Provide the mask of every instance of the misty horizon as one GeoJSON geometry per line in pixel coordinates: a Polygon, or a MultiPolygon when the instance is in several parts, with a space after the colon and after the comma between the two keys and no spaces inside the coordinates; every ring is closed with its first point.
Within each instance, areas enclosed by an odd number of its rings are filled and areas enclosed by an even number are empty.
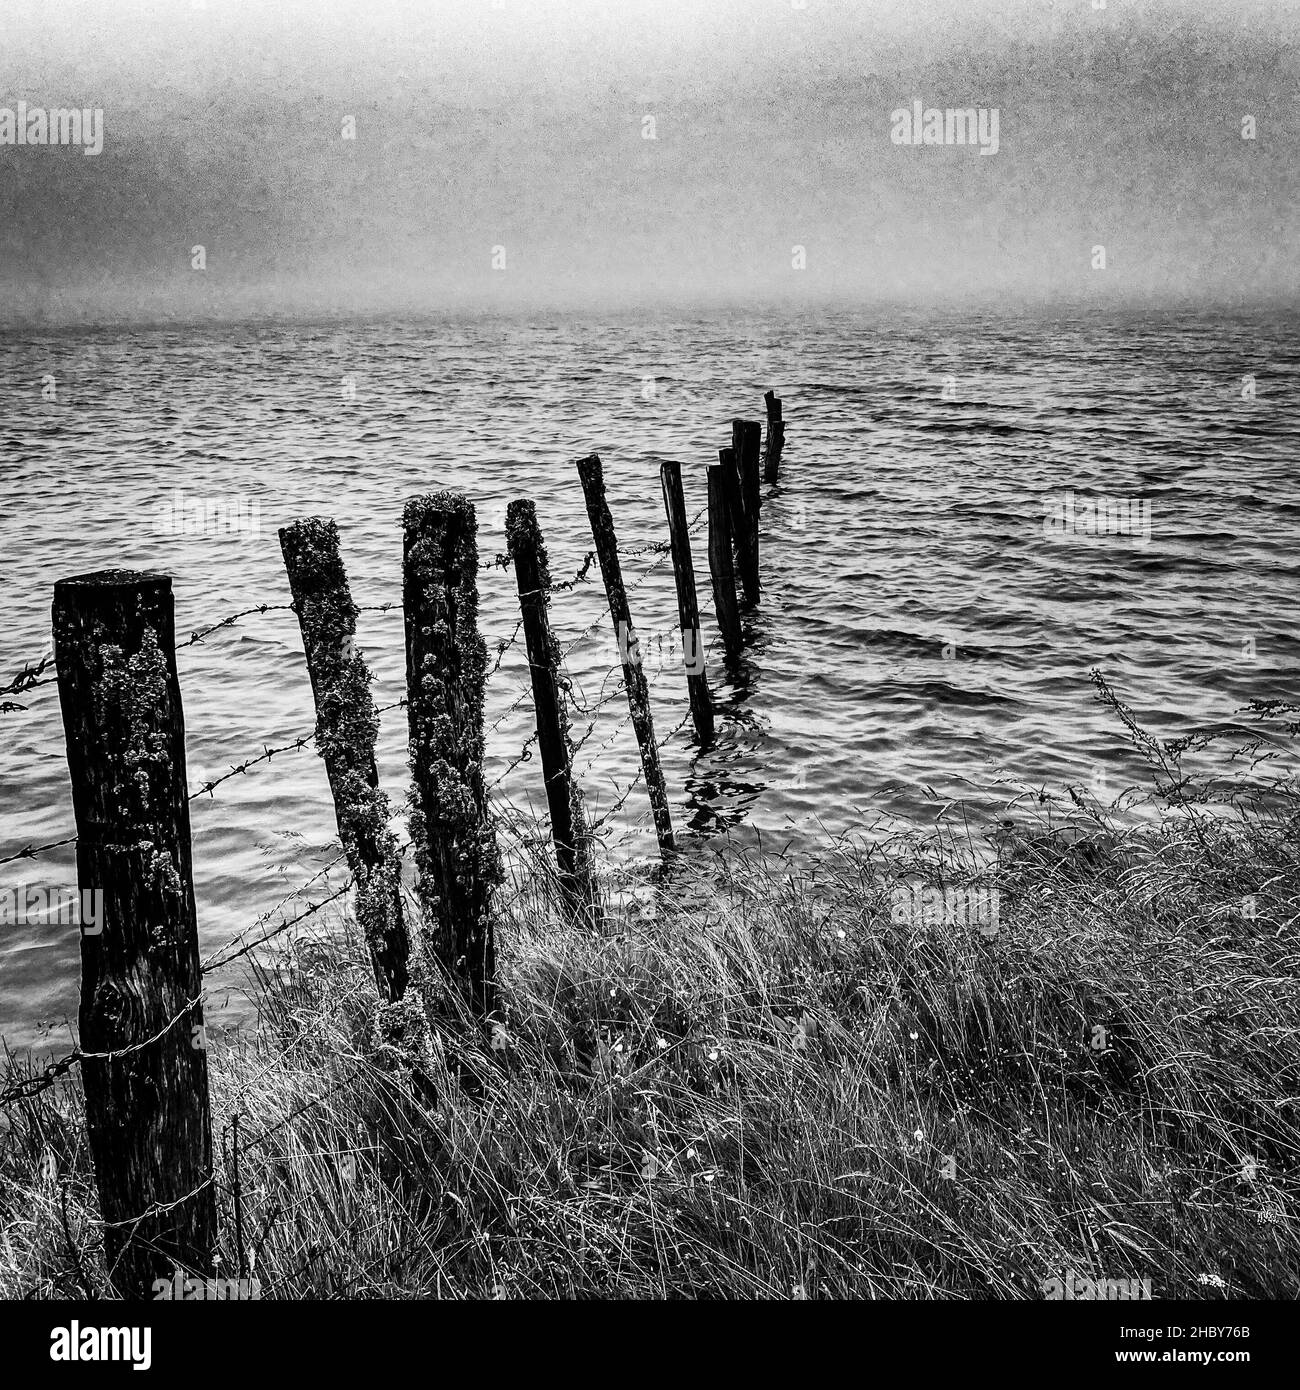
{"type": "Polygon", "coordinates": [[[1300,19],[1282,3],[1128,5],[980,3],[955,16],[935,6],[670,2],[624,9],[576,0],[385,7],[374,13],[202,1],[202,7],[135,3],[104,19],[84,4],[16,5],[0,74],[0,112],[26,106],[103,111],[102,151],[0,144],[5,231],[0,236],[0,312],[6,325],[596,309],[1002,304],[1252,304],[1293,302],[1300,294],[1293,149],[1298,118],[1291,48],[1300,19]],[[1001,119],[996,151],[891,141],[895,112],[913,106],[993,109],[1001,119]]]}

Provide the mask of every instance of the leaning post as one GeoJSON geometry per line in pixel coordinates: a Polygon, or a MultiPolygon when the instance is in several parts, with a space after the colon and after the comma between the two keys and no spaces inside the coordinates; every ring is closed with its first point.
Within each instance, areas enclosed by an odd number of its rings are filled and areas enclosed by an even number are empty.
{"type": "Polygon", "coordinates": [[[668,859],[675,847],[668,798],[655,737],[647,680],[643,669],[622,576],[613,522],[606,498],[600,457],[595,454],[575,461],[584,490],[590,523],[620,652],[632,723],[639,745],[644,776],[662,858],[668,859]]]}
{"type": "Polygon", "coordinates": [[[700,743],[706,746],[714,737],[714,715],[712,698],[707,677],[687,517],[679,462],[666,460],[660,467],[661,483],[668,522],[678,601],[679,623],[692,717],[700,743]]]}
{"type": "Polygon", "coordinates": [[[531,678],[539,747],[562,896],[572,916],[596,921],[597,898],[581,792],[573,775],[570,730],[561,695],[559,648],[550,627],[548,613],[550,578],[547,554],[532,502],[520,498],[508,504],[506,525],[508,552],[515,571],[531,678]]]}
{"type": "Polygon", "coordinates": [[[334,520],[316,517],[298,520],[278,533],[301,631],[317,714],[316,743],[326,767],[341,842],[357,886],[357,917],[370,950],[377,988],[389,1004],[401,999],[408,984],[410,947],[401,905],[400,861],[396,839],[388,827],[392,810],[379,785],[374,753],[378,722],[370,686],[370,672],[355,645],[356,613],[340,553],[338,530],[334,520]]]}

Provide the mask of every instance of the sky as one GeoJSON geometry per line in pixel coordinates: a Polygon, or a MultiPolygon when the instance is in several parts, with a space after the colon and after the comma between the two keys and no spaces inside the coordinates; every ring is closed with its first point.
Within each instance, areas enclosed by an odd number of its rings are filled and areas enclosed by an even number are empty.
{"type": "Polygon", "coordinates": [[[1292,302],[1300,281],[1300,1],[1290,0],[1080,0],[423,0],[2,0],[0,140],[6,107],[102,109],[104,148],[0,144],[0,325],[455,310],[958,301],[1292,302]],[[922,107],[998,110],[997,153],[966,145],[894,144],[893,111],[922,107]]]}

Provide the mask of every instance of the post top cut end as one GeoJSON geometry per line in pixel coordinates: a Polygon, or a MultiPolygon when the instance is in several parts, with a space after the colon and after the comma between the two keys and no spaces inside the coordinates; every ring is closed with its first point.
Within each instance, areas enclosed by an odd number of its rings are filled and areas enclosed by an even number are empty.
{"type": "Polygon", "coordinates": [[[55,596],[66,591],[115,591],[156,589],[169,590],[172,582],[171,576],[157,571],[118,569],[109,569],[68,577],[55,582],[55,596]]]}

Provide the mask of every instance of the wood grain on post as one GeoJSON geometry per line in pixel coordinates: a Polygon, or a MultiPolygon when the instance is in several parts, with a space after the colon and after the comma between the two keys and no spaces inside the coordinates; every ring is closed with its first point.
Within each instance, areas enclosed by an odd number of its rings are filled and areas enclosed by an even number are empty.
{"type": "Polygon", "coordinates": [[[183,711],[176,667],[171,579],[161,574],[112,571],[61,580],[54,589],[53,622],[58,680],[77,833],[77,865],[82,909],[80,1035],[88,1137],[99,1191],[107,1268],[115,1291],[127,1299],[150,1299],[153,1280],[170,1278],[178,1265],[200,1277],[212,1276],[216,1226],[208,1084],[187,794],[183,711]]]}
{"type": "Polygon", "coordinates": [[[622,577],[615,532],[605,493],[602,465],[598,455],[593,455],[575,461],[585,494],[588,513],[619,648],[632,723],[640,748],[641,760],[661,854],[666,859],[674,850],[674,838],[667,794],[655,738],[648,688],[622,577]]]}
{"type": "Polygon", "coordinates": [[[692,716],[700,744],[708,744],[714,736],[714,717],[713,704],[706,671],[688,523],[679,462],[672,461],[661,464],[661,484],[669,528],[678,602],[679,622],[692,716]]]}
{"type": "Polygon", "coordinates": [[[390,1004],[401,999],[408,983],[410,946],[400,898],[400,863],[396,839],[388,828],[392,810],[379,785],[374,753],[378,722],[370,686],[370,672],[355,646],[356,614],[340,552],[337,526],[332,520],[306,517],[279,531],[279,538],[302,635],[317,715],[316,743],[326,767],[340,839],[357,886],[357,917],[369,947],[379,994],[390,1004]]]}
{"type": "Polygon", "coordinates": [[[404,602],[411,781],[410,829],[426,926],[436,956],[463,989],[477,1015],[485,1020],[495,1009],[495,948],[492,919],[492,892],[501,879],[501,864],[484,785],[484,685],[487,661],[485,644],[478,630],[476,518],[472,504],[461,494],[443,492],[409,499],[404,510],[404,602]]]}
{"type": "Polygon", "coordinates": [[[738,590],[743,597],[743,604],[747,609],[758,605],[756,569],[752,554],[751,534],[745,509],[736,449],[724,448],[719,453],[727,516],[734,556],[734,571],[739,581],[738,590]]]}
{"type": "Polygon", "coordinates": [[[767,419],[767,430],[764,447],[764,483],[774,486],[778,481],[780,459],[784,441],[783,403],[776,396],[774,391],[768,390],[764,396],[767,419]]]}
{"type": "Polygon", "coordinates": [[[734,663],[740,658],[743,639],[734,571],[728,481],[734,477],[734,470],[726,460],[707,468],[708,518],[708,549],[715,614],[728,660],[734,663]]]}
{"type": "Polygon", "coordinates": [[[551,580],[547,554],[532,502],[520,499],[508,504],[506,527],[508,552],[515,571],[532,685],[539,746],[562,896],[574,916],[594,915],[597,902],[590,859],[590,847],[581,794],[572,772],[572,754],[569,724],[560,693],[559,648],[549,626],[548,607],[551,580]]]}

